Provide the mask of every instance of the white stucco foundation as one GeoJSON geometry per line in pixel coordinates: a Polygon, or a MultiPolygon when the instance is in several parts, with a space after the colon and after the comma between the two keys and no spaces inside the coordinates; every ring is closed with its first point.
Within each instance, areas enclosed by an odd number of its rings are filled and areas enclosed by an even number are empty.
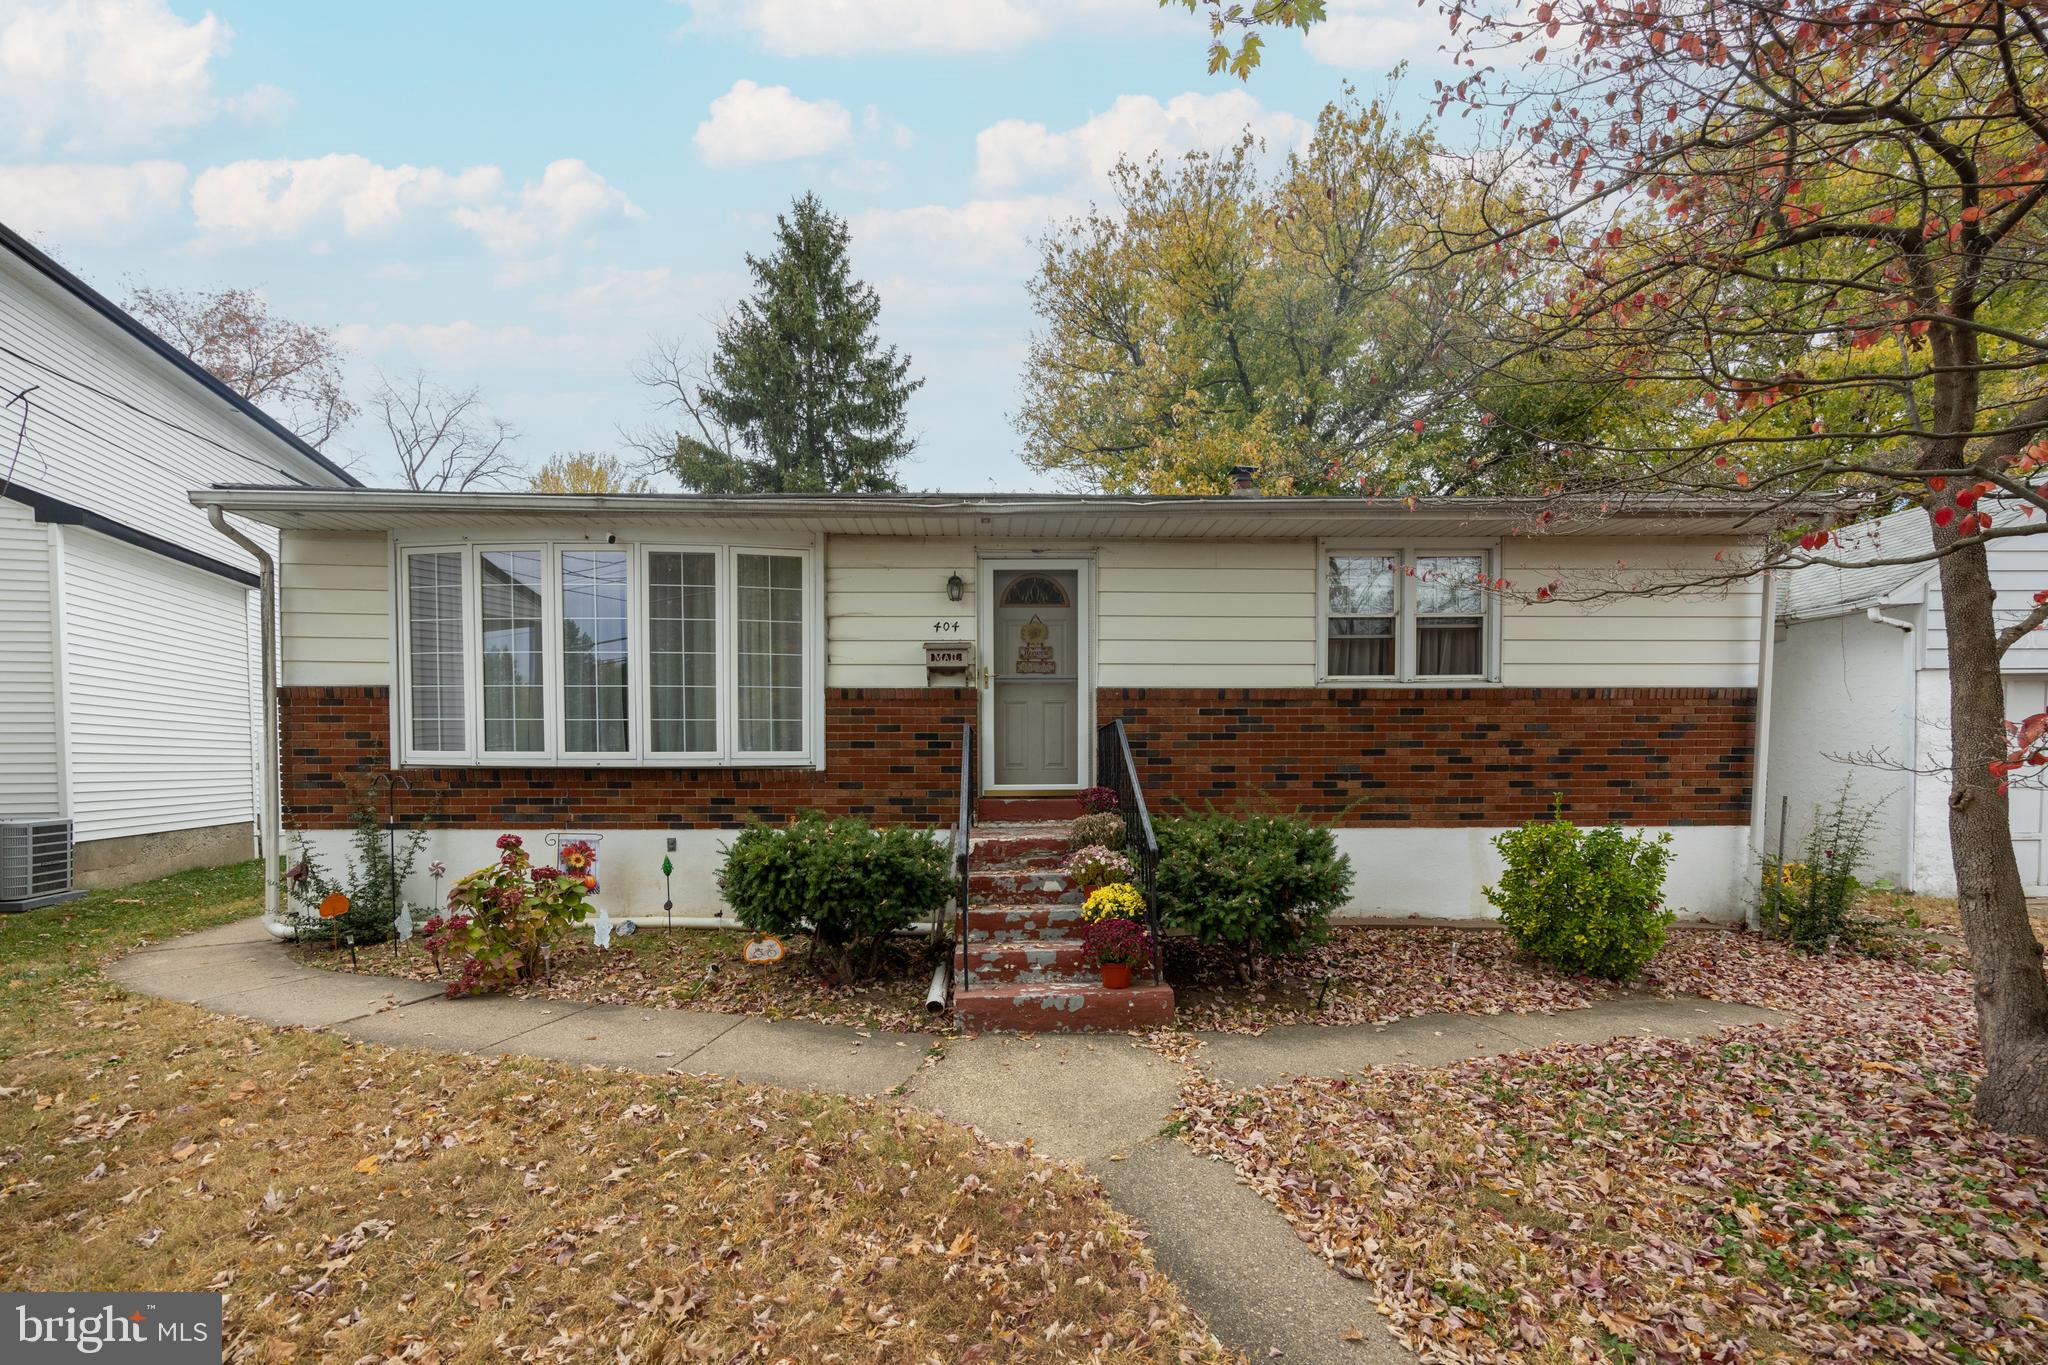
{"type": "MultiPolygon", "coordinates": [[[[1482,888],[1498,877],[1502,864],[1491,842],[1499,828],[1343,828],[1335,831],[1338,846],[1354,868],[1353,898],[1338,917],[1409,917],[1440,920],[1493,918],[1482,888]]],[[[672,857],[676,869],[671,880],[675,920],[731,919],[718,894],[715,875],[735,830],[607,830],[558,831],[565,838],[601,834],[598,897],[615,920],[629,918],[649,928],[664,923],[661,860],[672,857]]],[[[1741,922],[1747,909],[1756,867],[1747,826],[1672,827],[1674,855],[1668,885],[1668,901],[1682,921],[1741,922]]],[[[435,906],[435,887],[425,868],[437,858],[448,866],[439,891],[444,894],[459,876],[496,860],[496,830],[429,830],[403,891],[416,906],[435,906]]],[[[340,875],[351,846],[348,831],[316,831],[303,836],[331,877],[340,875]]],[[[536,860],[554,860],[544,831],[520,831],[536,860]]],[[[288,840],[289,857],[296,858],[301,835],[288,840]]]]}
{"type": "MultiPolygon", "coordinates": [[[[1497,917],[1482,888],[1498,879],[1503,864],[1492,842],[1502,828],[1403,828],[1345,828],[1335,831],[1339,849],[1350,859],[1354,872],[1353,898],[1339,916],[1386,916],[1460,920],[1497,917]]],[[[1673,857],[1667,879],[1667,901],[1681,922],[1742,922],[1753,896],[1759,863],[1750,846],[1750,826],[1671,826],[1673,857]]]]}

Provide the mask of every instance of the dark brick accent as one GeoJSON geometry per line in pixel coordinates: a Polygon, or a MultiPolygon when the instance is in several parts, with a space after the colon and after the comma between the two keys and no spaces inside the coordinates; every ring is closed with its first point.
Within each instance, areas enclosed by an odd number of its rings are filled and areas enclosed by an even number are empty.
{"type": "Polygon", "coordinates": [[[1105,688],[1097,692],[1098,720],[1124,719],[1149,802],[1286,808],[1338,826],[1503,826],[1546,815],[1561,792],[1566,813],[1580,822],[1614,820],[1640,825],[1747,825],[1754,765],[1756,693],[1754,688],[1185,689],[1105,688]]]}
{"type": "MultiPolygon", "coordinates": [[[[405,767],[398,805],[401,816],[453,827],[517,828],[601,821],[641,828],[735,827],[752,817],[773,819],[805,809],[865,816],[887,823],[952,824],[957,812],[961,729],[976,714],[974,689],[828,689],[825,705],[825,770],[776,768],[405,767]]],[[[298,687],[280,689],[283,788],[287,819],[307,828],[344,828],[355,796],[391,767],[389,687],[298,687]]]]}

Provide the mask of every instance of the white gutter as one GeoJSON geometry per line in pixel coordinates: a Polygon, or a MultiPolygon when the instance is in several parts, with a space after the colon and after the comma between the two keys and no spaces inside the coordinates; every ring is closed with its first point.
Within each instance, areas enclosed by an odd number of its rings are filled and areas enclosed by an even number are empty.
{"type": "Polygon", "coordinates": [[[282,803],[279,771],[277,599],[275,561],[264,547],[228,523],[220,506],[207,508],[208,519],[214,529],[249,553],[259,565],[259,604],[263,690],[262,746],[259,752],[259,852],[262,860],[264,907],[263,920],[265,928],[276,938],[294,938],[297,932],[281,920],[280,874],[282,803]]]}
{"type": "Polygon", "coordinates": [[[1866,617],[1871,623],[1898,628],[1901,632],[1902,691],[1900,708],[1903,718],[1902,750],[1906,779],[1902,831],[1903,848],[1900,863],[1899,881],[1901,889],[1909,893],[1915,892],[1915,868],[1917,785],[1917,757],[1918,655],[1913,622],[1884,614],[1878,606],[1871,606],[1866,617]]]}
{"type": "Polygon", "coordinates": [[[1872,623],[1895,628],[1910,634],[1914,628],[1913,622],[1885,615],[1879,606],[1870,606],[1866,612],[1867,619],[1872,623]]]}
{"type": "MultiPolygon", "coordinates": [[[[1776,620],[1774,579],[1768,572],[1763,576],[1759,620],[1758,693],[1754,747],[1752,798],[1750,814],[1750,827],[1759,853],[1754,863],[1761,866],[1768,817],[1766,787],[1770,730],[1776,620]]],[[[1759,903],[1751,898],[1746,913],[1747,927],[1754,931],[1760,928],[1759,903]]]]}

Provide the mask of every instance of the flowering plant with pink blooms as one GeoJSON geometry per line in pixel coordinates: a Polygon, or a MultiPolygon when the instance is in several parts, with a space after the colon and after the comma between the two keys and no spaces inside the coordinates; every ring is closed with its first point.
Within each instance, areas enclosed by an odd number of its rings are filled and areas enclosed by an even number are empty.
{"type": "Polygon", "coordinates": [[[448,895],[446,917],[438,916],[427,927],[437,940],[430,945],[463,955],[460,973],[446,988],[450,997],[502,988],[535,979],[541,972],[546,951],[591,913],[583,881],[547,864],[534,865],[517,834],[505,834],[498,839],[499,861],[460,878],[448,895]]]}
{"type": "Polygon", "coordinates": [[[1113,788],[1098,785],[1082,789],[1077,795],[1078,801],[1085,813],[1094,814],[1115,811],[1120,804],[1118,795],[1113,788]]]}

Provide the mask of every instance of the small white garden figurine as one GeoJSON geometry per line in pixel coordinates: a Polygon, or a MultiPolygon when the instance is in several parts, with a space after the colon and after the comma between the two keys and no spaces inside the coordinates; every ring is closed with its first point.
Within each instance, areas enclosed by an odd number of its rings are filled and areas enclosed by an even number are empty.
{"type": "Polygon", "coordinates": [[[612,924],[607,910],[601,905],[597,911],[594,927],[594,938],[595,946],[600,949],[608,949],[612,933],[612,924]]]}
{"type": "Polygon", "coordinates": [[[402,944],[408,942],[413,932],[413,924],[408,903],[401,903],[393,925],[398,942],[402,944]]]}

